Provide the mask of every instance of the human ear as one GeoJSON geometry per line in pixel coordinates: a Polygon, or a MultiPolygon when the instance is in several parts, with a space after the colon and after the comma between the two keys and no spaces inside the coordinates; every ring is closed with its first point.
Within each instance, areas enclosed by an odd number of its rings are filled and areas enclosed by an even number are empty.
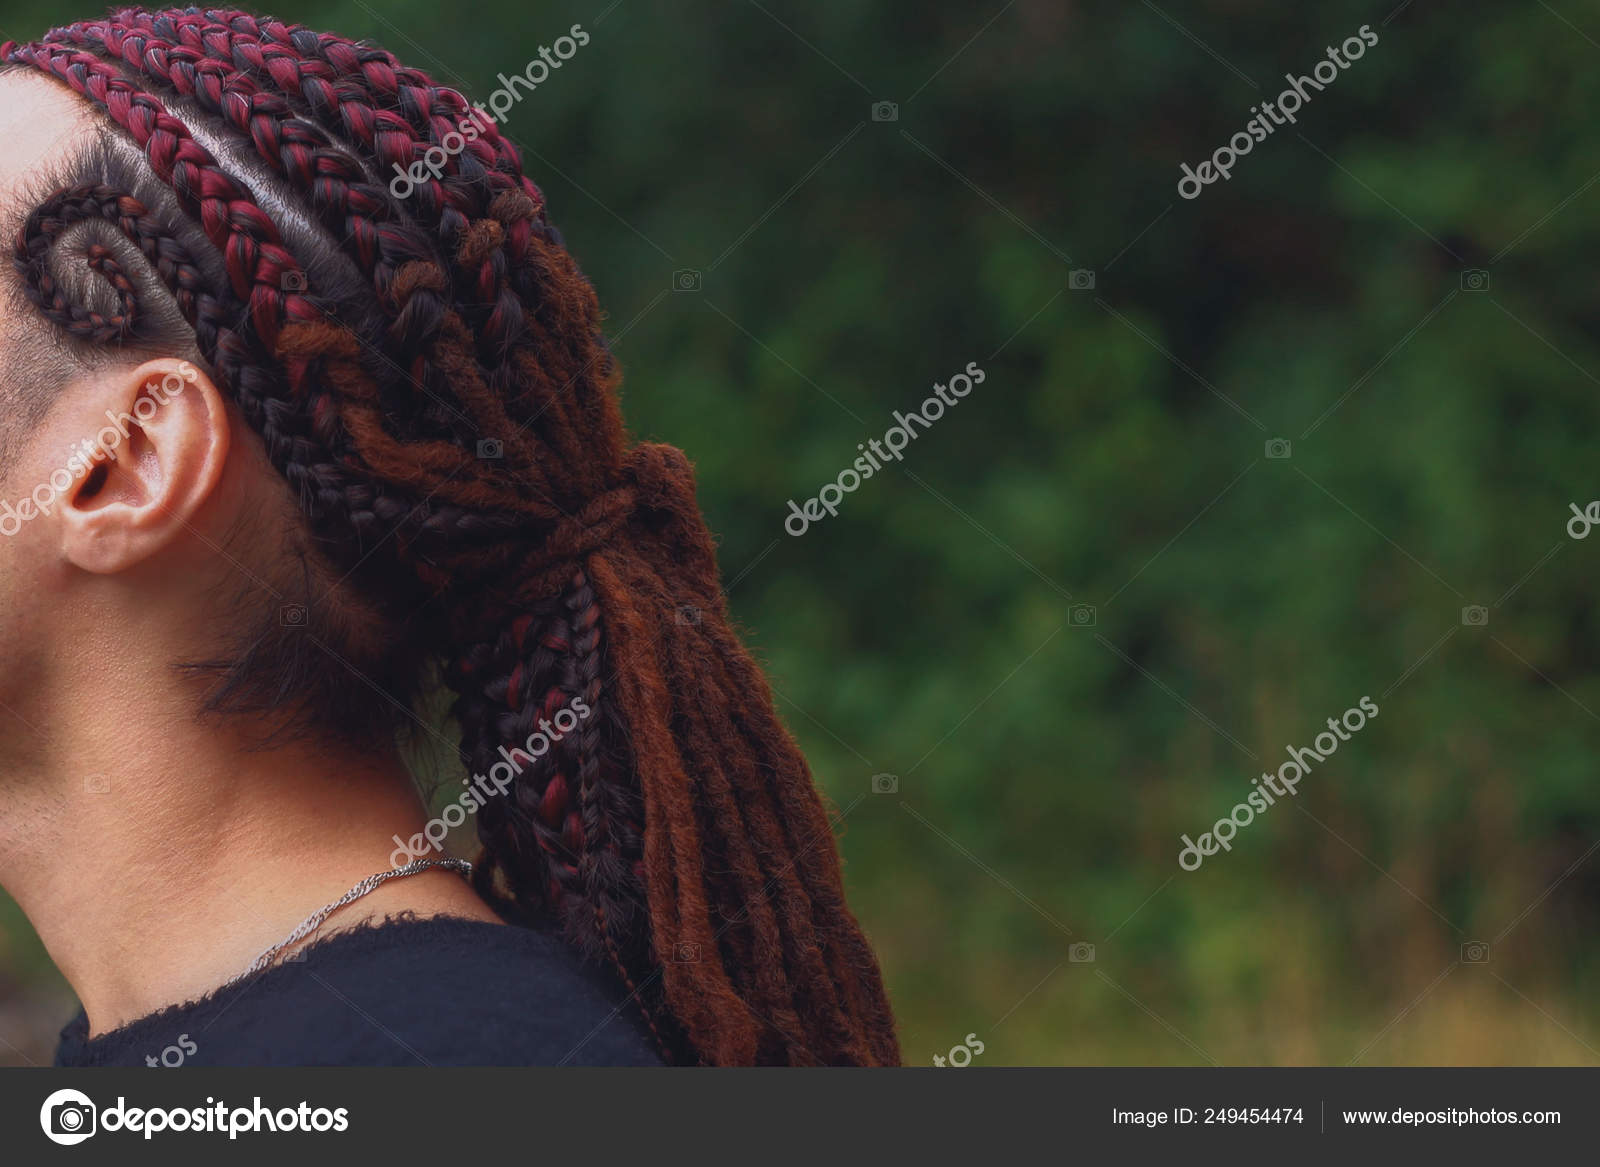
{"type": "Polygon", "coordinates": [[[72,395],[82,406],[81,428],[85,435],[67,459],[71,485],[57,500],[61,548],[67,560],[84,571],[105,575],[127,570],[155,556],[192,527],[198,511],[217,490],[231,445],[226,399],[203,370],[184,360],[158,359],[97,379],[93,393],[72,395]]]}

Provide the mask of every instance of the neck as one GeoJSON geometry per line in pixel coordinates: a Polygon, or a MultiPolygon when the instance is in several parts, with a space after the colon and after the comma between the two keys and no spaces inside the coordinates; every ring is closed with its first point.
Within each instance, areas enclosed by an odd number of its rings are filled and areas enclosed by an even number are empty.
{"type": "MultiPolygon", "coordinates": [[[[409,838],[424,827],[424,810],[399,757],[307,744],[256,752],[223,731],[174,714],[190,707],[168,694],[100,710],[94,727],[41,724],[30,713],[0,712],[29,744],[0,778],[0,883],[17,900],[86,1009],[92,1035],[108,1031],[166,1006],[192,1000],[230,980],[307,917],[370,875],[392,869],[393,835],[409,838]]],[[[332,915],[317,937],[401,911],[497,920],[459,875],[445,868],[392,880],[332,915]]]]}

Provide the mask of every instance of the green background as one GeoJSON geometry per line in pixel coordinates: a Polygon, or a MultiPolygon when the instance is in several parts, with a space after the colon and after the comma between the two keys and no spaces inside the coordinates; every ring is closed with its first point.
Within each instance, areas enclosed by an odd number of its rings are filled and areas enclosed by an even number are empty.
{"type": "MultiPolygon", "coordinates": [[[[610,312],[631,426],[692,455],[737,613],[839,814],[852,901],[880,951],[910,1064],[926,1064],[972,1034],[985,1045],[975,1064],[1597,1063],[1600,788],[1592,760],[1600,722],[1592,580],[1600,543],[1568,538],[1569,504],[1597,499],[1596,184],[1600,177],[1600,5],[1201,2],[667,3],[281,3],[279,15],[378,42],[478,99],[577,22],[593,39],[509,115],[505,126],[610,312]],[[1178,870],[1179,834],[1205,832],[1269,768],[1366,695],[1382,714],[1197,873],[1178,870]],[[783,533],[787,500],[810,497],[888,426],[971,360],[986,382],[803,538],[783,533]],[[1195,201],[1178,197],[1179,162],[1199,163],[1272,96],[1366,23],[1380,43],[1195,201]],[[678,270],[699,271],[699,291],[673,291],[678,270]],[[872,793],[877,773],[896,775],[897,793],[872,793]],[[878,100],[897,103],[897,120],[872,120],[878,100]]],[[[0,1061],[45,1061],[71,1000],[9,902],[0,922],[0,1061]]],[[[7,3],[3,33],[22,39],[89,9],[7,3]]]]}

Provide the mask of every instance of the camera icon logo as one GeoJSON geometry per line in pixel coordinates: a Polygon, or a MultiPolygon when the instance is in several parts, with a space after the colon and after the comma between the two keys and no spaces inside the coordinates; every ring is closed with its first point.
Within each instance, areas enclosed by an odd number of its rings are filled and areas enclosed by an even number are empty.
{"type": "Polygon", "coordinates": [[[1082,604],[1071,607],[1069,615],[1070,623],[1077,627],[1088,627],[1097,625],[1097,608],[1093,605],[1082,604]]]}
{"type": "Polygon", "coordinates": [[[897,775],[889,773],[880,773],[872,776],[870,786],[873,794],[884,795],[898,794],[899,789],[899,779],[897,775]]]}
{"type": "Polygon", "coordinates": [[[479,460],[498,460],[504,457],[504,445],[500,439],[489,438],[478,440],[476,448],[479,460]]]}
{"type": "Polygon", "coordinates": [[[1466,269],[1461,272],[1460,281],[1460,289],[1465,292],[1486,292],[1490,290],[1490,273],[1483,269],[1466,269]]]}
{"type": "Polygon", "coordinates": [[[693,943],[681,942],[674,945],[672,959],[673,963],[700,963],[702,952],[701,945],[693,943]]]}
{"type": "Polygon", "coordinates": [[[1464,626],[1473,627],[1483,627],[1489,625],[1489,610],[1483,605],[1469,605],[1462,609],[1461,619],[1464,626]]]}
{"type": "Polygon", "coordinates": [[[110,793],[110,780],[108,775],[101,773],[86,775],[84,782],[85,793],[94,794],[110,793]]]}
{"type": "Polygon", "coordinates": [[[1096,958],[1096,949],[1093,943],[1079,942],[1071,945],[1069,949],[1069,963],[1094,963],[1096,958]]]}
{"type": "Polygon", "coordinates": [[[280,278],[280,287],[283,292],[304,292],[308,286],[307,276],[303,271],[295,270],[284,272],[280,278]]]}
{"type": "Polygon", "coordinates": [[[40,1119],[43,1132],[51,1141],[61,1145],[76,1145],[95,1134],[97,1127],[97,1107],[83,1092],[72,1089],[60,1089],[49,1095],[41,1106],[40,1119]]]}
{"type": "Polygon", "coordinates": [[[1277,438],[1267,440],[1264,447],[1266,459],[1281,460],[1290,459],[1292,451],[1292,444],[1288,439],[1277,438]]]}
{"type": "Polygon", "coordinates": [[[1096,272],[1091,269],[1074,269],[1069,272],[1068,281],[1068,289],[1074,291],[1094,290],[1096,286],[1096,272]]]}
{"type": "Polygon", "coordinates": [[[898,122],[898,107],[896,103],[885,100],[880,100],[871,105],[871,120],[875,122],[898,122]]]}
{"type": "Polygon", "coordinates": [[[702,613],[700,608],[690,605],[683,605],[676,608],[675,613],[675,622],[681,626],[694,626],[702,623],[702,613]]]}
{"type": "Polygon", "coordinates": [[[302,605],[290,604],[280,607],[280,624],[285,627],[306,627],[309,622],[309,616],[307,608],[302,605]]]}
{"type": "Polygon", "coordinates": [[[700,271],[693,269],[679,269],[672,274],[672,290],[678,292],[698,292],[702,290],[703,282],[703,276],[700,271]]]}
{"type": "Polygon", "coordinates": [[[1465,943],[1461,947],[1461,963],[1488,963],[1490,950],[1488,943],[1474,941],[1465,943]]]}

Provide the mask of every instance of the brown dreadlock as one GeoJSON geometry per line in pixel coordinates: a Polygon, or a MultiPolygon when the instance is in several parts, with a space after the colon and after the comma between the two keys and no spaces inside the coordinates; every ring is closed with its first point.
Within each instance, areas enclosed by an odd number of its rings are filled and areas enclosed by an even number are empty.
{"type": "Polygon", "coordinates": [[[424,694],[430,661],[452,688],[468,772],[483,773],[561,709],[579,703],[593,713],[523,768],[508,797],[486,800],[477,818],[484,854],[474,876],[480,893],[516,918],[556,920],[573,943],[614,968],[673,1057],[716,1064],[895,1064],[899,1054],[876,960],[845,903],[830,821],[799,750],[778,719],[767,682],[732,631],[688,461],[671,446],[627,443],[595,293],[562,246],[514,149],[457,94],[377,48],[233,10],[124,11],[0,48],[0,60],[59,78],[104,114],[100,141],[39,199],[17,234],[17,266],[25,293],[81,353],[189,348],[228,390],[297,498],[307,521],[307,575],[330,582],[315,603],[323,655],[272,617],[213,670],[212,709],[302,709],[335,733],[387,725],[385,704],[340,681],[348,665],[410,704],[424,694]],[[444,154],[401,199],[384,176],[444,154]]]}

